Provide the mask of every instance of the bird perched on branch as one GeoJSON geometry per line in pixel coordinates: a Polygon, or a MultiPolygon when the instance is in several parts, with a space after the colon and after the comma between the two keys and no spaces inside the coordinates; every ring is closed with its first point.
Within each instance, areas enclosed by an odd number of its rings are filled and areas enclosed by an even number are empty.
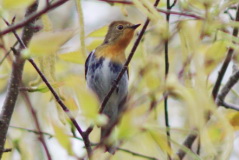
{"type": "MultiPolygon", "coordinates": [[[[108,93],[121,70],[126,60],[125,51],[128,45],[132,39],[134,34],[135,29],[141,24],[135,25],[129,22],[123,21],[114,21],[109,25],[108,32],[105,38],[103,43],[90,53],[85,63],[85,76],[87,83],[88,87],[96,94],[101,104],[108,93]]],[[[109,133],[112,129],[112,124],[117,121],[118,115],[124,104],[127,96],[128,88],[128,71],[124,73],[115,90],[106,104],[104,108],[102,113],[106,115],[109,119],[108,123],[103,127],[101,129],[101,141],[107,137],[109,133]]],[[[112,152],[110,145],[105,144],[107,151],[112,152]]]]}

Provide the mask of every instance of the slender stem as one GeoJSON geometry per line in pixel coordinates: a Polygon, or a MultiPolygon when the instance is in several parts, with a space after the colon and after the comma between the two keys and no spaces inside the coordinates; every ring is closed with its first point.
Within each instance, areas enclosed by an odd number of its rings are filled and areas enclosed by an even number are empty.
{"type": "MultiPolygon", "coordinates": [[[[93,128],[89,127],[86,132],[83,132],[83,131],[71,114],[69,109],[67,107],[62,101],[53,88],[50,84],[49,82],[43,74],[35,63],[33,59],[29,58],[28,60],[32,65],[38,73],[42,79],[43,81],[47,86],[52,93],[59,105],[61,106],[64,111],[68,116],[78,131],[82,137],[85,144],[85,145],[89,159],[91,156],[91,148],[89,139],[89,135],[93,128]]],[[[13,32],[16,38],[20,44],[23,48],[26,48],[26,46],[22,39],[18,36],[15,30],[13,32]]]]}
{"type": "MultiPolygon", "coordinates": [[[[38,131],[39,132],[41,133],[41,130],[40,124],[37,117],[36,113],[34,109],[27,93],[25,92],[20,93],[22,94],[24,98],[28,108],[31,112],[33,117],[34,122],[38,131]]],[[[48,148],[46,143],[42,134],[41,134],[39,136],[39,139],[42,144],[47,156],[48,160],[51,160],[52,159],[48,148]]],[[[26,47],[24,43],[17,34],[15,30],[13,32],[15,36],[20,43],[23,48],[27,48],[26,47]]],[[[13,46],[12,49],[16,56],[17,55],[18,55],[17,51],[16,51],[13,46]]],[[[11,25],[4,19],[5,23],[9,26],[11,25]]],[[[20,85],[23,86],[23,84],[20,85]]],[[[15,44],[17,44],[16,42],[15,44]]]]}
{"type": "Polygon", "coordinates": [[[220,105],[225,107],[225,108],[237,110],[237,111],[239,110],[239,106],[238,106],[231,104],[225,102],[225,98],[234,85],[238,82],[239,78],[239,72],[238,70],[234,73],[233,73],[227,82],[223,87],[219,95],[218,96],[216,101],[219,106],[220,106],[220,105]]]}
{"type": "Polygon", "coordinates": [[[57,7],[65,3],[70,0],[60,0],[56,2],[48,6],[47,6],[38,12],[30,15],[22,21],[5,29],[5,30],[0,31],[0,36],[2,36],[15,30],[19,29],[23,27],[27,24],[31,23],[34,20],[38,18],[44,14],[57,7]]]}
{"type": "Polygon", "coordinates": [[[36,111],[34,109],[31,102],[29,97],[27,93],[28,92],[21,92],[21,93],[23,96],[27,105],[26,105],[30,111],[32,115],[34,122],[36,126],[36,128],[39,134],[39,139],[42,144],[47,156],[47,158],[48,160],[52,160],[49,150],[46,143],[43,135],[42,132],[39,121],[37,117],[36,111]]]}
{"type": "MultiPolygon", "coordinates": [[[[0,61],[0,67],[4,61],[10,54],[12,50],[10,49],[4,56],[0,61]]],[[[11,46],[14,48],[18,43],[17,41],[16,43],[13,44],[15,45],[11,46]]]]}
{"type": "MultiPolygon", "coordinates": [[[[22,73],[25,61],[25,60],[22,59],[20,55],[15,55],[15,59],[13,62],[12,67],[12,71],[9,83],[8,84],[7,95],[4,102],[1,113],[0,114],[0,126],[1,130],[0,135],[0,160],[2,156],[2,152],[4,149],[4,145],[6,140],[6,136],[9,126],[9,125],[12,115],[19,92],[18,88],[20,85],[22,77],[22,73]]],[[[32,27],[35,23],[35,19],[32,19],[32,21],[26,25],[24,27],[22,34],[22,38],[26,45],[29,41],[32,37],[34,33],[32,27]]],[[[27,10],[25,16],[26,17],[32,14],[37,11],[38,5],[38,1],[36,0],[36,2],[31,5],[27,10]]],[[[24,48],[20,45],[18,49],[18,53],[19,52],[24,48]]]]}
{"type": "MultiPolygon", "coordinates": [[[[166,131],[167,137],[167,141],[170,148],[171,148],[170,137],[170,127],[169,120],[168,103],[168,96],[166,96],[164,100],[164,108],[165,120],[165,124],[167,129],[166,131]]],[[[169,39],[166,39],[165,44],[165,81],[167,81],[167,77],[169,72],[169,65],[170,67],[169,60],[169,48],[168,43],[169,45],[169,39]]],[[[170,4],[170,0],[167,0],[167,11],[170,12],[170,9],[176,4],[176,0],[174,2],[171,7],[170,4]]],[[[166,14],[167,26],[168,24],[167,28],[169,34],[169,32],[170,14],[166,14]]],[[[171,157],[168,153],[168,159],[171,160],[171,157]]],[[[166,90],[164,94],[168,93],[166,92],[166,90]]]]}
{"type": "MultiPolygon", "coordinates": [[[[157,8],[157,11],[161,13],[167,14],[176,15],[182,16],[189,17],[197,19],[204,19],[204,18],[193,14],[178,12],[174,11],[170,11],[166,10],[166,11],[162,9],[157,8]]],[[[101,1],[111,3],[117,3],[129,5],[133,5],[133,2],[129,1],[125,1],[111,0],[98,0],[101,1]]],[[[174,0],[174,2],[170,7],[170,8],[174,8],[172,7],[176,4],[177,0],[174,0]]]]}
{"type": "MultiPolygon", "coordinates": [[[[138,37],[135,42],[127,59],[124,65],[124,66],[118,75],[118,76],[112,86],[108,93],[105,97],[101,105],[100,111],[98,112],[102,113],[106,105],[106,104],[110,98],[112,94],[116,88],[120,80],[127,69],[130,62],[133,57],[136,50],[143,36],[150,21],[150,20],[148,17],[145,22],[141,31],[140,32],[138,37]]],[[[156,0],[154,4],[155,8],[157,6],[160,1],[161,0],[156,0]]]]}
{"type": "MultiPolygon", "coordinates": [[[[232,58],[234,50],[233,48],[229,48],[227,55],[219,72],[218,75],[215,85],[212,92],[213,99],[216,100],[221,84],[222,81],[229,64],[232,58]]],[[[238,27],[234,27],[233,32],[233,36],[237,37],[238,33],[238,27]]],[[[235,21],[239,22],[239,4],[237,10],[236,14],[236,18],[235,21]]]]}
{"type": "MultiPolygon", "coordinates": [[[[233,48],[229,48],[227,55],[220,70],[217,78],[216,83],[213,89],[212,94],[214,100],[216,100],[219,91],[220,85],[221,87],[221,82],[224,76],[230,62],[232,58],[234,50],[233,48]]],[[[197,137],[197,135],[193,134],[191,134],[185,139],[184,144],[184,145],[190,149],[193,143],[197,137]]],[[[186,154],[185,151],[184,151],[180,149],[177,155],[178,155],[180,159],[182,159],[184,158],[186,154]]],[[[238,32],[238,28],[236,27],[234,27],[233,32],[233,36],[237,36],[238,32]]],[[[239,21],[239,6],[238,4],[236,15],[236,21],[239,21]]],[[[208,117],[208,121],[210,118],[211,117],[208,117]]]]}
{"type": "Polygon", "coordinates": [[[91,156],[91,152],[92,152],[89,139],[88,134],[85,134],[81,128],[78,124],[76,120],[75,120],[70,112],[70,111],[67,107],[62,101],[55,91],[46,78],[35,63],[33,59],[28,59],[28,60],[32,65],[40,76],[45,84],[46,84],[49,89],[52,93],[58,103],[70,119],[75,127],[76,127],[77,131],[79,132],[83,139],[87,152],[89,159],[91,156]]]}
{"type": "MultiPolygon", "coordinates": [[[[159,159],[152,157],[148,156],[138,153],[131,151],[130,150],[118,147],[117,146],[117,150],[120,151],[133,155],[133,156],[142,158],[150,160],[159,160],[159,159]]],[[[55,135],[45,132],[39,132],[35,130],[28,129],[20,127],[10,126],[10,128],[18,129],[24,131],[36,134],[41,134],[51,137],[49,138],[55,137],[55,135]]],[[[74,139],[82,141],[82,139],[76,136],[70,136],[69,134],[69,137],[74,138],[74,139]]],[[[91,146],[94,146],[98,144],[96,144],[91,144],[91,146]]]]}

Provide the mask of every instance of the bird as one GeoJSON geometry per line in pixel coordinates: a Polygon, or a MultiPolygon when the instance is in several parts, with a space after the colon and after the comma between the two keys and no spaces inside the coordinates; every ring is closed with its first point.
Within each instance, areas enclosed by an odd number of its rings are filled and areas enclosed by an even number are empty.
{"type": "MultiPolygon", "coordinates": [[[[96,94],[101,104],[108,93],[116,79],[121,70],[124,66],[126,60],[125,51],[127,47],[132,39],[135,31],[141,24],[133,24],[129,22],[125,21],[114,21],[108,26],[108,31],[102,44],[100,45],[88,55],[85,64],[85,77],[88,87],[96,94]]],[[[108,117],[108,121],[106,125],[101,128],[101,141],[107,138],[110,129],[112,131],[112,125],[117,119],[120,112],[124,106],[127,97],[128,91],[128,83],[129,73],[127,68],[127,72],[124,73],[115,90],[107,102],[104,109],[103,109],[102,113],[108,117]]],[[[110,148],[111,149],[110,145],[106,146],[106,151],[111,153],[110,148]]]]}

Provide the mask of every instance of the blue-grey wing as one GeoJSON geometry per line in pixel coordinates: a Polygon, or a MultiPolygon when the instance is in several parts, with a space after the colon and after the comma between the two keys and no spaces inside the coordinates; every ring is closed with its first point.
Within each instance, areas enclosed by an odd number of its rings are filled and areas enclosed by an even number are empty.
{"type": "Polygon", "coordinates": [[[85,79],[87,79],[87,75],[86,77],[88,71],[89,63],[89,61],[93,53],[92,51],[88,56],[85,63],[85,79]]]}

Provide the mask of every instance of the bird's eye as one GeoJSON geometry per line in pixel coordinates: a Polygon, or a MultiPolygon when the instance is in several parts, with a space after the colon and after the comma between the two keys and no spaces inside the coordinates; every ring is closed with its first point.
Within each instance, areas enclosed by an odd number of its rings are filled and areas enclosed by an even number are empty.
{"type": "Polygon", "coordinates": [[[118,25],[117,28],[118,30],[122,30],[124,28],[123,25],[118,25]]]}

